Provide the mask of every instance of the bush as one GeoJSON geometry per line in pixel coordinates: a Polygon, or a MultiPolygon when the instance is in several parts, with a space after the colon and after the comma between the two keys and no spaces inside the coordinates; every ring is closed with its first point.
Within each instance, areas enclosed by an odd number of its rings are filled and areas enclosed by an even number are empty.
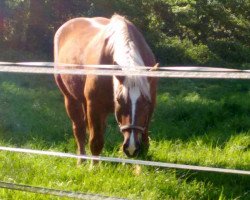
{"type": "Polygon", "coordinates": [[[206,45],[199,43],[200,44],[195,44],[189,40],[188,39],[184,39],[182,40],[177,37],[167,37],[162,41],[156,45],[157,53],[157,59],[158,59],[163,63],[169,65],[212,65],[213,63],[217,63],[219,62],[217,58],[209,49],[206,45]]]}
{"type": "Polygon", "coordinates": [[[218,57],[225,62],[229,64],[230,63],[233,65],[237,64],[239,67],[240,68],[245,68],[248,66],[249,68],[250,60],[250,47],[247,46],[235,41],[222,40],[219,40],[215,41],[209,41],[208,44],[209,49],[218,57]]]}
{"type": "Polygon", "coordinates": [[[0,59],[1,61],[10,62],[17,62],[34,61],[48,61],[48,55],[46,55],[43,53],[37,53],[39,52],[34,53],[26,51],[22,51],[10,49],[4,49],[0,48],[0,59]]]}

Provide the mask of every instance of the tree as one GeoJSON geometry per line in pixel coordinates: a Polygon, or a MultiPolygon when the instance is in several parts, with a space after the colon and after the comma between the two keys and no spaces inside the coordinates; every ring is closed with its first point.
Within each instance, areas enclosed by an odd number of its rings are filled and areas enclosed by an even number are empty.
{"type": "Polygon", "coordinates": [[[82,16],[100,16],[109,17],[116,13],[124,15],[139,28],[158,57],[162,62],[183,64],[188,62],[192,63],[205,64],[216,58],[213,62],[220,60],[231,62],[235,61],[249,63],[250,41],[250,1],[238,0],[142,0],[69,0],[0,0],[0,43],[3,43],[13,49],[24,50],[28,50],[32,52],[41,52],[46,54],[52,56],[53,38],[55,32],[59,27],[62,24],[70,18],[82,16]]]}

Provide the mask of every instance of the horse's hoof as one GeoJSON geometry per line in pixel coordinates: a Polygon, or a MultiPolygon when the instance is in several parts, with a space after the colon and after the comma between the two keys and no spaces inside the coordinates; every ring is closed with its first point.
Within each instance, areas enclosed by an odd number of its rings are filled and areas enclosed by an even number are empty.
{"type": "Polygon", "coordinates": [[[134,171],[133,171],[136,176],[139,176],[140,175],[142,170],[140,165],[135,165],[134,171]]]}
{"type": "Polygon", "coordinates": [[[101,163],[100,162],[96,160],[91,160],[91,161],[89,169],[90,171],[94,169],[95,169],[95,167],[99,166],[97,165],[101,163]]]}
{"type": "Polygon", "coordinates": [[[77,161],[77,166],[80,166],[86,162],[86,160],[81,158],[80,157],[77,161]]]}

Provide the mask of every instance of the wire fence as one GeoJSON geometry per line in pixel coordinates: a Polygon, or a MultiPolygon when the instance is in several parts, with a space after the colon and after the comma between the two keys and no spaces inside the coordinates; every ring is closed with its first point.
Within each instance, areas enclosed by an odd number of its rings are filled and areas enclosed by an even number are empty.
{"type": "MultiPolygon", "coordinates": [[[[6,62],[0,62],[0,72],[11,73],[49,74],[61,74],[84,75],[120,76],[142,76],[164,78],[177,78],[222,79],[250,79],[250,70],[227,69],[223,68],[202,67],[196,66],[186,66],[160,67],[155,71],[150,71],[151,68],[147,66],[140,66],[131,68],[114,65],[86,65],[64,64],[57,64],[50,62],[24,62],[20,63],[6,62]],[[58,68],[51,68],[56,65],[58,68]]],[[[0,147],[0,151],[5,151],[52,156],[71,158],[80,158],[88,160],[103,161],[108,162],[132,164],[157,167],[200,171],[220,173],[242,175],[250,175],[250,171],[232,169],[228,169],[209,167],[179,164],[158,162],[138,160],[127,159],[108,157],[80,155],[71,154],[59,152],[46,151],[27,149],[4,147],[0,147]]],[[[99,195],[92,195],[74,192],[49,189],[11,183],[0,182],[0,188],[4,188],[52,195],[82,199],[118,199],[120,198],[107,197],[99,195]]]]}
{"type": "Polygon", "coordinates": [[[205,79],[250,79],[250,70],[227,69],[225,68],[201,67],[197,66],[186,66],[160,67],[154,71],[148,70],[153,68],[146,66],[136,66],[132,68],[124,66],[112,65],[87,65],[65,64],[57,64],[50,62],[32,62],[18,63],[0,62],[0,72],[15,73],[21,73],[44,74],[61,74],[84,75],[89,75],[112,76],[142,76],[164,78],[182,78],[205,79]],[[58,68],[51,68],[55,65],[58,68]]]}
{"type": "Polygon", "coordinates": [[[0,188],[15,190],[26,192],[29,192],[38,194],[51,195],[60,197],[64,197],[77,199],[86,200],[125,200],[124,198],[120,198],[105,196],[94,194],[87,194],[78,192],[61,190],[57,190],[48,188],[38,187],[28,185],[11,183],[0,181],[0,188]]]}
{"type": "Polygon", "coordinates": [[[148,161],[131,159],[127,159],[110,157],[95,156],[83,155],[79,155],[66,153],[49,151],[36,150],[28,149],[17,148],[5,147],[0,146],[0,150],[5,151],[23,153],[34,154],[52,156],[68,158],[73,158],[97,161],[102,161],[116,163],[131,164],[136,165],[151,166],[153,167],[170,168],[188,170],[202,171],[206,172],[210,172],[225,173],[229,174],[246,175],[250,175],[250,171],[239,170],[233,169],[228,169],[218,168],[199,166],[189,165],[160,162],[148,161]]]}

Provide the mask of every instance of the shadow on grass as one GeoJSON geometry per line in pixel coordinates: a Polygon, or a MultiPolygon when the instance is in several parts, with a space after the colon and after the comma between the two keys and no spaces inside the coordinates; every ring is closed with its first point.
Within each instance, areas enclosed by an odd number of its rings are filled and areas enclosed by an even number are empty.
{"type": "MultiPolygon", "coordinates": [[[[230,138],[233,135],[250,130],[250,103],[249,99],[250,95],[250,84],[246,81],[193,80],[185,79],[161,79],[159,85],[158,102],[150,128],[151,133],[150,136],[154,141],[171,140],[180,140],[185,141],[195,137],[201,137],[208,143],[216,143],[216,145],[224,145],[230,138]]],[[[0,120],[1,140],[8,141],[17,146],[21,146],[28,141],[43,141],[49,147],[72,139],[71,123],[66,114],[63,102],[63,98],[54,82],[53,76],[37,75],[30,75],[0,74],[0,120]]],[[[106,151],[113,151],[121,145],[123,138],[119,132],[115,120],[111,116],[107,123],[107,130],[105,136],[106,141],[105,145],[106,151]]]]}
{"type": "Polygon", "coordinates": [[[61,142],[66,140],[64,139],[69,139],[68,134],[70,127],[70,123],[63,108],[63,99],[60,95],[58,89],[57,89],[52,76],[36,75],[30,75],[0,74],[0,81],[0,138],[1,140],[16,146],[22,146],[30,142],[40,143],[48,147],[61,142]]]}
{"type": "Polygon", "coordinates": [[[195,181],[202,182],[206,182],[206,185],[210,185],[214,188],[213,189],[209,191],[208,197],[210,197],[210,199],[217,199],[215,198],[222,199],[241,199],[248,200],[250,197],[250,187],[249,185],[250,177],[245,175],[224,174],[218,173],[201,172],[189,173],[184,173],[182,175],[180,171],[178,176],[182,177],[185,174],[184,177],[186,179],[187,183],[189,183],[195,180],[195,181]],[[220,194],[219,198],[218,198],[218,194],[220,194]]]}
{"type": "MultiPolygon", "coordinates": [[[[0,140],[6,143],[16,146],[22,146],[35,144],[43,148],[50,148],[53,146],[57,146],[64,142],[64,147],[61,148],[65,151],[75,152],[76,146],[72,144],[73,136],[72,131],[71,122],[66,113],[63,97],[56,85],[53,76],[37,75],[9,74],[0,74],[0,140]],[[69,147],[66,143],[70,143],[69,147]]],[[[110,117],[107,122],[107,129],[105,135],[105,149],[112,152],[123,142],[123,138],[119,131],[114,117],[110,117]]]]}
{"type": "MultiPolygon", "coordinates": [[[[152,131],[151,136],[152,140],[159,142],[166,140],[171,141],[181,141],[188,144],[191,141],[200,141],[211,148],[230,148],[227,146],[228,142],[231,144],[230,154],[238,148],[245,148],[240,150],[245,151],[249,151],[250,145],[250,141],[244,141],[243,135],[248,135],[250,128],[250,103],[249,99],[250,95],[250,86],[248,81],[206,80],[190,80],[186,79],[180,80],[173,79],[169,80],[161,80],[159,85],[158,104],[151,126],[152,131]],[[237,136],[241,136],[241,140],[237,140],[237,136]]],[[[193,181],[204,182],[208,185],[212,185],[217,191],[208,191],[212,194],[207,195],[212,199],[221,192],[221,199],[249,199],[250,195],[250,189],[249,185],[250,177],[238,175],[200,172],[195,173],[182,170],[178,171],[178,178],[186,179],[188,183],[193,181]]],[[[249,165],[243,162],[240,166],[236,164],[234,167],[240,169],[249,169],[249,165]]],[[[195,164],[195,158],[191,164],[199,165],[199,161],[195,164]]],[[[224,164],[216,163],[220,166],[224,166],[224,164]]],[[[147,159],[151,159],[150,154],[147,159]]]]}
{"type": "Polygon", "coordinates": [[[215,141],[218,145],[223,144],[233,135],[242,132],[248,132],[250,129],[250,92],[249,94],[250,86],[247,81],[229,81],[207,80],[171,79],[169,80],[161,80],[159,84],[158,102],[154,116],[151,125],[151,138],[156,141],[163,140],[179,139],[184,141],[190,138],[199,136],[209,138],[215,141]]]}

